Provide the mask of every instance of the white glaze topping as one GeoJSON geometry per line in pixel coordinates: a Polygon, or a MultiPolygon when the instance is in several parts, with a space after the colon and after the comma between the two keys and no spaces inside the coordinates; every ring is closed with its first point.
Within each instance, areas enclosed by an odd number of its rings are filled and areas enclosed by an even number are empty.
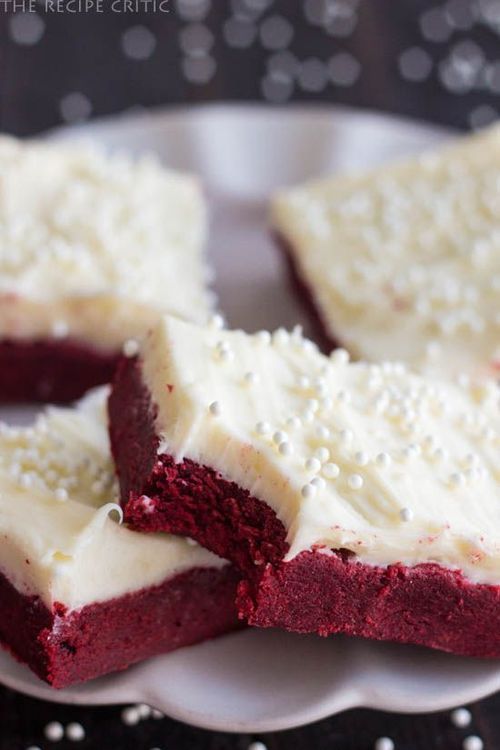
{"type": "Polygon", "coordinates": [[[213,299],[206,286],[208,274],[202,254],[206,231],[206,211],[198,182],[192,177],[167,170],[150,156],[134,161],[122,155],[107,156],[95,146],[24,142],[0,136],[0,335],[27,338],[45,337],[82,339],[101,349],[118,350],[125,339],[138,337],[163,313],[167,312],[198,322],[205,322],[212,309],[213,299]]]}
{"type": "Polygon", "coordinates": [[[399,359],[415,367],[444,375],[467,370],[475,376],[491,375],[500,364],[500,126],[460,140],[447,148],[364,174],[337,176],[281,192],[272,203],[273,226],[287,242],[302,278],[311,291],[329,334],[347,346],[354,356],[368,360],[399,359]]]}
{"type": "Polygon", "coordinates": [[[166,535],[146,535],[131,531],[117,523],[121,515],[107,435],[106,410],[107,387],[92,392],[74,408],[48,408],[31,428],[0,427],[0,569],[21,593],[39,595],[49,607],[56,600],[73,609],[157,584],[193,567],[220,567],[225,562],[197,546],[189,545],[186,540],[166,535]]]}
{"type": "Polygon", "coordinates": [[[198,327],[167,317],[143,342],[141,353],[144,380],[158,408],[157,430],[161,438],[160,451],[171,453],[178,461],[186,457],[210,466],[269,505],[285,525],[290,546],[289,558],[316,545],[353,550],[364,562],[384,565],[400,561],[410,565],[431,560],[463,571],[473,580],[500,583],[500,430],[499,391],[493,380],[471,385],[466,378],[457,383],[410,374],[402,363],[350,364],[342,349],[326,357],[297,330],[290,334],[282,330],[270,337],[198,327]],[[220,342],[234,355],[230,361],[220,361],[220,342]],[[258,377],[250,387],[244,376],[251,369],[258,377]]]}

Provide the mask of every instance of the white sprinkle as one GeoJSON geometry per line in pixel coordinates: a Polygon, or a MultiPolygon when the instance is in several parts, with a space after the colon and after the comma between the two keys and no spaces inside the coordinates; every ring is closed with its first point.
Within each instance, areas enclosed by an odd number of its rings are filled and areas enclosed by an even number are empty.
{"type": "Polygon", "coordinates": [[[363,486],[364,482],[362,477],[358,474],[353,474],[349,476],[348,481],[348,485],[351,489],[355,490],[359,489],[363,486]]]}
{"type": "Polygon", "coordinates": [[[221,330],[224,328],[225,322],[223,316],[219,314],[215,314],[210,318],[209,325],[212,329],[221,330]]]}
{"type": "Polygon", "coordinates": [[[60,502],[64,502],[68,500],[68,494],[67,490],[61,487],[55,491],[55,496],[56,500],[60,502]]]}
{"type": "Polygon", "coordinates": [[[307,459],[305,463],[305,468],[309,471],[314,473],[318,472],[321,468],[321,463],[316,457],[312,457],[312,458],[307,459]]]}
{"type": "Polygon", "coordinates": [[[380,466],[385,468],[389,466],[390,465],[392,460],[390,455],[389,454],[385,452],[380,452],[376,457],[376,463],[380,466]]]}
{"type": "Polygon", "coordinates": [[[330,452],[329,449],[325,446],[321,446],[315,450],[315,455],[321,463],[327,462],[330,456],[330,452]]]}
{"type": "Polygon", "coordinates": [[[374,746],[374,750],[394,750],[395,745],[392,739],[388,737],[380,737],[375,741],[374,746]]]}
{"type": "Polygon", "coordinates": [[[273,333],[272,337],[274,345],[284,345],[288,343],[290,336],[288,332],[283,328],[279,328],[273,333]]]}
{"type": "Polygon", "coordinates": [[[470,735],[463,740],[462,746],[463,750],[483,750],[484,744],[482,740],[479,736],[475,735],[470,735]]]}
{"type": "Polygon", "coordinates": [[[413,510],[407,507],[405,507],[400,510],[400,515],[401,521],[405,522],[411,522],[413,519],[414,515],[413,510]]]}
{"type": "Polygon", "coordinates": [[[272,428],[271,429],[271,425],[267,422],[265,421],[261,421],[256,424],[256,432],[260,435],[266,435],[270,433],[272,428]]]}
{"type": "Polygon", "coordinates": [[[451,486],[456,488],[461,487],[465,484],[465,477],[463,473],[459,472],[455,472],[450,475],[449,480],[451,486]]]}
{"type": "Polygon", "coordinates": [[[160,710],[153,708],[151,712],[151,717],[155,720],[162,720],[164,717],[164,715],[160,710]]]}
{"type": "Polygon", "coordinates": [[[299,429],[302,425],[300,418],[296,416],[291,416],[293,417],[288,418],[286,422],[287,427],[293,430],[294,429],[299,429]]]}
{"type": "Polygon", "coordinates": [[[329,479],[334,479],[338,477],[340,473],[340,470],[337,464],[333,463],[326,463],[323,467],[322,471],[324,476],[329,479]]]}
{"type": "Polygon", "coordinates": [[[151,708],[148,704],[142,703],[143,704],[138,704],[136,707],[138,711],[140,718],[144,720],[144,719],[148,719],[151,715],[151,708]]]}
{"type": "Polygon", "coordinates": [[[312,479],[310,483],[315,487],[318,489],[322,489],[326,486],[326,482],[325,481],[322,477],[318,476],[317,476],[312,479]]]}
{"type": "Polygon", "coordinates": [[[54,338],[58,339],[62,339],[67,337],[69,333],[69,327],[67,323],[63,320],[56,320],[52,326],[52,334],[54,338]]]}
{"type": "Polygon", "coordinates": [[[122,710],[121,715],[121,719],[124,724],[128,726],[133,726],[138,724],[140,720],[139,712],[136,706],[130,706],[122,710]]]}
{"type": "Polygon", "coordinates": [[[233,351],[226,346],[227,347],[221,348],[219,350],[218,355],[220,360],[224,362],[229,362],[234,360],[234,355],[233,351]]]}
{"type": "Polygon", "coordinates": [[[82,741],[85,737],[85,732],[84,728],[80,723],[76,722],[70,722],[66,727],[65,733],[68,740],[77,742],[82,741]]]}
{"type": "Polygon", "coordinates": [[[330,429],[323,425],[319,425],[316,429],[316,435],[319,439],[326,440],[330,437],[330,429]]]}
{"type": "Polygon", "coordinates": [[[301,494],[303,498],[308,499],[312,498],[315,495],[316,489],[311,483],[304,485],[301,489],[301,494]]]}
{"type": "Polygon", "coordinates": [[[328,396],[326,397],[321,399],[320,403],[320,407],[321,409],[326,411],[332,408],[333,402],[332,398],[328,396]]]}
{"type": "Polygon", "coordinates": [[[60,722],[55,721],[48,723],[45,727],[44,734],[47,740],[54,742],[60,741],[64,735],[64,730],[63,726],[60,722]]]}
{"type": "Polygon", "coordinates": [[[298,387],[305,390],[310,388],[310,380],[307,376],[303,375],[300,375],[297,381],[298,387]]]}
{"type": "Polygon", "coordinates": [[[355,461],[359,466],[363,466],[367,465],[369,461],[369,457],[366,452],[362,451],[356,451],[355,456],[354,455],[355,461]]]}
{"type": "Polygon", "coordinates": [[[348,364],[350,359],[349,354],[346,350],[342,348],[338,348],[331,352],[330,357],[334,364],[340,365],[344,365],[348,364]]]}
{"type": "Polygon", "coordinates": [[[420,455],[421,450],[419,446],[415,444],[410,444],[404,448],[402,452],[404,458],[411,459],[416,457],[420,455]]]}
{"type": "Polygon", "coordinates": [[[310,398],[312,399],[307,399],[306,404],[306,410],[315,413],[319,408],[319,403],[317,399],[314,399],[310,398]]]}
{"type": "Polygon", "coordinates": [[[261,344],[268,345],[271,343],[271,335],[269,331],[264,330],[257,333],[256,336],[257,341],[261,344]]]}
{"type": "Polygon", "coordinates": [[[133,339],[129,339],[123,343],[122,352],[125,357],[131,358],[137,355],[139,351],[139,345],[137,341],[133,339]]]}
{"type": "Polygon", "coordinates": [[[462,707],[456,709],[451,712],[451,721],[454,726],[459,728],[463,728],[467,727],[471,723],[472,717],[471,712],[467,709],[462,707]]]}
{"type": "Polygon", "coordinates": [[[284,441],[279,444],[279,451],[281,455],[287,456],[291,455],[293,452],[293,448],[291,444],[287,441],[284,441]]]}
{"type": "Polygon", "coordinates": [[[222,412],[221,406],[219,402],[218,401],[214,401],[209,405],[209,409],[210,413],[214,416],[220,416],[222,412]]]}
{"type": "Polygon", "coordinates": [[[352,431],[349,429],[344,429],[340,431],[339,436],[341,442],[345,445],[349,444],[352,440],[354,436],[352,431]]]}
{"type": "Polygon", "coordinates": [[[272,438],[274,443],[278,445],[288,440],[288,435],[284,432],[279,430],[274,433],[272,438]]]}
{"type": "Polygon", "coordinates": [[[258,382],[259,378],[257,374],[254,372],[250,371],[246,373],[245,372],[244,378],[245,382],[249,385],[254,385],[258,382]]]}
{"type": "Polygon", "coordinates": [[[267,750],[267,746],[262,742],[258,741],[254,742],[253,742],[248,746],[248,750],[267,750]]]}

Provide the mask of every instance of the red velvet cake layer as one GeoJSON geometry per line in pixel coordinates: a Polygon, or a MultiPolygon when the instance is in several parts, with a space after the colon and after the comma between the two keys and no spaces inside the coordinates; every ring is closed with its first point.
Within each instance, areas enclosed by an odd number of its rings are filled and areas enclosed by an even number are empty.
{"type": "Polygon", "coordinates": [[[86,606],[80,610],[67,612],[63,604],[56,604],[52,613],[39,598],[21,595],[4,576],[0,574],[0,640],[16,658],[25,663],[41,678],[56,688],[62,688],[119,670],[146,658],[214,637],[239,627],[234,603],[238,577],[233,567],[219,568],[194,568],[160,584],[110,600],[86,606]]]}
{"type": "Polygon", "coordinates": [[[157,455],[159,440],[155,432],[155,410],[141,378],[138,361],[129,360],[119,365],[110,401],[111,441],[120,481],[125,516],[130,525],[142,531],[167,531],[191,536],[204,546],[238,565],[244,577],[239,587],[238,604],[240,615],[260,627],[279,627],[303,633],[316,632],[322,635],[341,633],[377,639],[418,644],[466,655],[500,658],[500,587],[471,583],[459,573],[432,563],[409,567],[397,563],[386,568],[360,563],[353,554],[345,550],[333,550],[331,555],[317,550],[304,552],[289,562],[282,561],[288,549],[285,529],[270,507],[213,470],[186,460],[177,465],[169,455],[157,455]]]}
{"type": "Polygon", "coordinates": [[[321,313],[317,305],[313,294],[310,288],[300,272],[289,242],[277,233],[273,233],[275,242],[279,248],[285,261],[292,286],[296,293],[296,296],[308,317],[311,337],[317,344],[324,353],[328,354],[335,348],[342,346],[341,342],[337,338],[333,338],[329,333],[326,325],[324,324],[321,313]]]}
{"type": "Polygon", "coordinates": [[[100,352],[78,341],[48,339],[35,341],[5,340],[0,341],[0,403],[27,401],[66,403],[77,399],[92,387],[109,382],[112,377],[119,355],[100,352]]]}
{"type": "Polygon", "coordinates": [[[135,529],[145,531],[164,531],[194,538],[205,547],[237,564],[242,570],[250,570],[257,564],[269,561],[278,562],[287,553],[286,530],[270,508],[234,483],[225,479],[211,468],[187,460],[177,463],[167,454],[157,455],[159,440],[154,430],[155,412],[141,378],[140,366],[136,360],[122,360],[118,367],[109,403],[111,447],[120,482],[125,521],[135,529]]]}

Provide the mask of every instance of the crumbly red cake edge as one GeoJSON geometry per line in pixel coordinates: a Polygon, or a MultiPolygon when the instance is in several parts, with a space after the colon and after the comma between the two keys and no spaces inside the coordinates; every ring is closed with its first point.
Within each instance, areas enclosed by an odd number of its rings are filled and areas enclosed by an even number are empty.
{"type": "Polygon", "coordinates": [[[85,342],[69,339],[47,339],[31,340],[1,339],[0,344],[0,403],[16,403],[25,401],[38,402],[68,403],[79,398],[92,387],[111,381],[120,353],[100,351],[85,342]]]}
{"type": "Polygon", "coordinates": [[[308,318],[311,331],[311,336],[323,352],[328,354],[334,349],[343,345],[337,336],[333,336],[329,331],[311,288],[301,273],[296,260],[292,245],[280,232],[272,232],[274,241],[281,253],[286,265],[291,285],[295,292],[295,295],[308,318]]]}
{"type": "Polygon", "coordinates": [[[417,644],[465,655],[500,658],[500,586],[473,583],[460,572],[432,563],[409,566],[397,562],[385,568],[361,562],[347,550],[314,550],[302,552],[290,561],[283,560],[288,549],[285,529],[270,507],[210,468],[186,460],[178,464],[168,455],[157,455],[159,441],[155,433],[155,409],[140,375],[140,363],[135,360],[120,363],[109,402],[111,440],[121,486],[123,507],[128,524],[142,531],[166,531],[190,535],[202,545],[235,563],[242,572],[237,601],[240,615],[252,625],[263,627],[278,627],[302,633],[316,632],[322,635],[341,633],[375,639],[417,644]]]}
{"type": "Polygon", "coordinates": [[[87,605],[78,610],[70,611],[62,604],[55,603],[51,612],[39,597],[21,594],[4,574],[0,574],[0,642],[16,659],[27,664],[42,680],[59,689],[123,669],[141,660],[215,637],[240,627],[235,606],[236,589],[239,578],[234,568],[228,564],[221,569],[196,567],[168,579],[163,583],[108,600],[87,605]]]}

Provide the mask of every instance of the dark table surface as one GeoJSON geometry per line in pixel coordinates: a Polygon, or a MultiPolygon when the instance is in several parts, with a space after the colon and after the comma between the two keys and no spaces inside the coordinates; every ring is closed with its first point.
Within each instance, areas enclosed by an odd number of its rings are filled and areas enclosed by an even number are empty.
{"type": "MultiPolygon", "coordinates": [[[[331,0],[127,0],[94,0],[94,9],[84,13],[85,0],[78,0],[80,12],[66,0],[24,0],[0,1],[0,129],[19,135],[31,135],[52,126],[141,107],[212,100],[265,100],[271,106],[297,100],[333,102],[387,111],[466,129],[480,127],[496,119],[500,106],[500,0],[331,0]]],[[[265,742],[269,750],[370,750],[379,736],[391,736],[397,750],[459,750],[466,735],[480,734],[487,750],[500,750],[500,697],[493,696],[470,707],[473,721],[465,730],[454,727],[449,712],[407,717],[366,710],[351,711],[301,729],[259,737],[224,735],[191,728],[167,719],[147,719],[130,728],[121,721],[121,708],[77,708],[39,702],[0,688],[0,750],[23,750],[29,746],[121,750],[245,750],[256,738],[265,742]],[[51,721],[82,723],[87,738],[77,744],[66,740],[55,744],[44,738],[44,726],[51,721]]]]}

